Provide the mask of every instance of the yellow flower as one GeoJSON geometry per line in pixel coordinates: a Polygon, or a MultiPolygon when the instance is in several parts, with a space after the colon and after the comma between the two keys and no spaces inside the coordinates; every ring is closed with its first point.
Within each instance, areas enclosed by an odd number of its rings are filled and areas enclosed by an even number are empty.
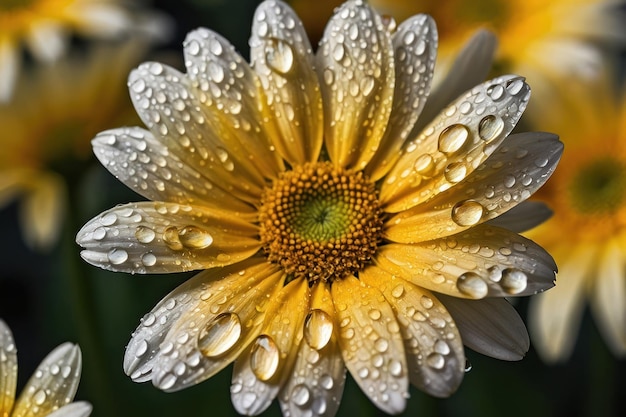
{"type": "MultiPolygon", "coordinates": [[[[532,133],[508,136],[529,100],[529,87],[520,76],[503,76],[472,88],[446,107],[419,134],[411,135],[429,92],[435,59],[437,33],[433,20],[424,14],[412,17],[391,33],[379,15],[361,0],[348,1],[332,16],[316,55],[296,14],[282,2],[272,0],[261,3],[253,18],[250,67],[224,38],[205,28],[189,33],[184,48],[187,74],[155,62],[143,64],[128,77],[133,104],[149,130],[136,127],[104,131],[93,140],[95,155],[115,176],[151,201],[120,205],[91,219],[76,235],[86,261],[106,269],[136,273],[165,273],[198,269],[204,270],[168,295],[142,319],[126,350],[124,370],[136,382],[148,381],[168,392],[201,382],[235,361],[231,390],[232,402],[241,414],[259,414],[277,397],[286,415],[334,415],[342,396],[346,366],[366,395],[383,411],[396,414],[405,408],[409,382],[438,398],[453,394],[464,377],[464,346],[507,361],[520,359],[529,347],[524,323],[504,297],[527,295],[553,286],[555,266],[551,257],[536,244],[502,227],[486,223],[525,200],[548,178],[563,150],[555,135],[532,133]]],[[[443,89],[433,93],[434,103],[459,96],[477,68],[490,65],[474,52],[489,38],[483,33],[468,48],[443,89]]],[[[533,217],[534,209],[522,204],[520,215],[533,217]]],[[[516,216],[505,218],[500,223],[515,223],[516,216]]]]}
{"type": "Polygon", "coordinates": [[[85,402],[71,402],[76,392],[80,380],[82,359],[79,346],[69,343],[62,344],[56,348],[43,360],[27,383],[19,397],[15,399],[17,379],[17,352],[11,331],[3,320],[0,320],[0,417],[86,417],[90,415],[92,408],[90,404],[85,402]]]}
{"type": "Polygon", "coordinates": [[[555,124],[567,139],[568,149],[557,173],[539,197],[554,209],[555,217],[530,234],[552,251],[560,267],[560,286],[532,301],[530,313],[531,325],[539,352],[547,362],[565,361],[571,354],[584,308],[589,303],[596,322],[609,347],[616,356],[626,356],[626,279],[624,268],[626,249],[626,90],[622,93],[621,102],[617,103],[614,97],[616,88],[606,80],[594,84],[569,83],[564,101],[571,107],[557,118],[555,124]]]}
{"type": "Polygon", "coordinates": [[[160,17],[148,14],[146,18],[140,19],[129,11],[120,0],[1,0],[0,5],[0,102],[8,101],[11,97],[20,67],[21,46],[25,43],[34,57],[40,61],[49,62],[57,60],[63,53],[67,45],[70,32],[75,32],[82,35],[98,37],[113,37],[130,31],[143,30],[158,33],[152,25],[162,26],[166,24],[160,17]]]}
{"type": "Polygon", "coordinates": [[[124,81],[128,72],[138,61],[137,55],[141,55],[143,48],[139,42],[129,42],[126,46],[114,48],[95,48],[85,56],[73,55],[49,68],[37,68],[22,78],[14,102],[0,106],[0,206],[20,198],[20,220],[25,240],[31,247],[43,249],[48,248],[56,241],[65,211],[66,194],[64,178],[58,173],[59,168],[71,176],[77,161],[89,159],[89,143],[86,139],[112,124],[134,122],[136,118],[127,102],[124,81]]]}

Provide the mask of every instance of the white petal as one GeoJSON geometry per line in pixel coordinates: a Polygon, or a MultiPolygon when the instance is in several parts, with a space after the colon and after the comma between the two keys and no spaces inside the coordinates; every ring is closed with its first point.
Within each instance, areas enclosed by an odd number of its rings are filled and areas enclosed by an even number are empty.
{"type": "Polygon", "coordinates": [[[411,131],[425,104],[429,93],[433,74],[437,49],[438,36],[435,22],[430,16],[421,14],[414,16],[400,24],[392,39],[394,51],[395,65],[395,85],[393,105],[385,133],[378,151],[368,166],[366,171],[374,182],[380,178],[388,171],[399,155],[400,148],[411,131]]]}
{"type": "Polygon", "coordinates": [[[67,35],[62,27],[55,22],[49,21],[44,22],[39,22],[32,27],[27,39],[29,47],[35,57],[40,60],[47,62],[51,62],[57,60],[65,51],[67,44],[67,35]]]}
{"type": "Polygon", "coordinates": [[[206,170],[197,170],[184,158],[182,159],[168,148],[165,144],[155,138],[151,132],[138,127],[112,129],[101,132],[92,141],[94,153],[103,165],[117,178],[136,192],[150,200],[174,202],[184,204],[197,204],[214,208],[230,209],[234,211],[251,212],[252,207],[233,196],[231,192],[221,188],[222,182],[214,182],[206,175],[206,170]]]}
{"type": "Polygon", "coordinates": [[[80,401],[78,402],[70,403],[47,415],[47,417],[87,417],[91,414],[92,408],[91,404],[86,402],[80,401]]]}
{"type": "Polygon", "coordinates": [[[502,142],[515,126],[522,114],[530,97],[530,88],[521,77],[507,75],[488,81],[473,88],[441,112],[437,117],[417,138],[406,143],[401,157],[382,183],[380,198],[387,211],[398,212],[417,205],[452,187],[464,179],[483,163],[487,158],[502,142]]]}
{"type": "Polygon", "coordinates": [[[339,343],[346,366],[361,389],[377,407],[389,414],[398,414],[405,409],[408,390],[408,378],[406,356],[400,327],[392,309],[378,289],[369,286],[353,277],[349,276],[333,282],[331,289],[339,328],[339,343]]]}
{"type": "Polygon", "coordinates": [[[616,356],[623,357],[626,353],[626,276],[624,271],[625,255],[621,241],[617,238],[611,240],[603,250],[592,295],[592,307],[597,324],[609,346],[616,356]]]}
{"type": "Polygon", "coordinates": [[[593,272],[593,268],[596,261],[597,247],[582,245],[577,248],[565,248],[555,254],[560,270],[556,287],[531,299],[529,309],[529,326],[533,343],[544,361],[552,363],[566,360],[572,353],[584,307],[584,299],[586,288],[586,281],[593,272]]]}
{"type": "Polygon", "coordinates": [[[16,403],[12,415],[22,415],[36,412],[40,415],[45,415],[55,409],[71,402],[76,392],[80,379],[82,362],[80,348],[76,345],[69,343],[64,343],[56,348],[43,360],[27,383],[16,403]]]}
{"type": "Polygon", "coordinates": [[[12,333],[4,321],[0,319],[0,411],[5,410],[11,410],[14,402],[16,390],[17,378],[17,351],[12,333]]]}
{"type": "Polygon", "coordinates": [[[563,145],[555,135],[544,133],[524,133],[507,137],[501,146],[480,166],[455,186],[434,196],[431,200],[391,217],[388,222],[389,226],[385,232],[385,237],[393,241],[411,243],[454,234],[496,217],[528,198],[547,181],[554,171],[563,151],[563,145]]]}
{"type": "Polygon", "coordinates": [[[392,274],[398,275],[421,287],[437,292],[463,298],[505,297],[531,295],[554,286],[554,278],[556,266],[551,256],[537,244],[508,230],[485,225],[480,225],[459,234],[419,244],[388,244],[380,247],[376,259],[378,265],[392,274]]]}
{"type": "Polygon", "coordinates": [[[491,32],[484,30],[479,30],[466,44],[455,60],[445,77],[436,83],[421,116],[418,120],[411,136],[417,136],[424,127],[433,120],[442,109],[466,91],[485,80],[491,68],[494,54],[497,44],[496,36],[491,32]]]}
{"type": "Polygon", "coordinates": [[[263,258],[253,258],[234,265],[201,272],[175,289],[142,318],[127,347],[124,359],[124,371],[136,382],[152,381],[160,388],[167,391],[174,391],[197,383],[218,372],[235,359],[258,333],[263,317],[262,306],[280,282],[281,274],[277,274],[276,268],[269,267],[263,258]],[[225,317],[229,313],[235,313],[231,327],[219,325],[230,323],[215,318],[219,316],[225,317]],[[251,323],[251,327],[237,326],[237,323],[251,323]]]}
{"type": "Polygon", "coordinates": [[[362,281],[379,289],[393,308],[401,330],[407,357],[408,374],[412,384],[431,395],[438,397],[448,397],[459,387],[464,375],[465,358],[462,340],[452,318],[434,294],[388,273],[377,267],[371,267],[364,270],[359,276],[362,281]]]}
{"type": "Polygon", "coordinates": [[[0,40],[0,103],[9,102],[16,84],[16,80],[18,76],[20,65],[20,59],[15,44],[9,40],[0,40]]]}
{"type": "Polygon", "coordinates": [[[252,66],[259,76],[267,97],[268,105],[278,129],[273,141],[281,154],[291,165],[300,164],[317,160],[322,144],[323,137],[322,102],[318,78],[314,66],[314,56],[305,30],[300,20],[290,7],[281,2],[263,2],[257,9],[254,17],[250,42],[252,66]]]}
{"type": "Polygon", "coordinates": [[[348,168],[363,169],[377,149],[384,133],[393,102],[394,74],[393,49],[389,33],[382,23],[380,16],[366,3],[359,1],[348,1],[339,7],[327,25],[317,53],[317,70],[320,78],[324,105],[324,140],[331,160],[337,165],[348,168]]]}
{"type": "Polygon", "coordinates": [[[480,300],[468,300],[439,294],[438,297],[445,306],[453,318],[459,330],[464,344],[475,351],[497,359],[512,361],[521,360],[529,350],[530,340],[525,325],[523,321],[513,306],[506,299],[491,298],[480,300]]]}
{"type": "Polygon", "coordinates": [[[212,210],[197,206],[180,205],[175,203],[141,202],[117,206],[92,219],[78,232],[76,242],[85,249],[80,253],[84,260],[96,266],[110,270],[137,273],[166,273],[223,266],[248,258],[260,248],[260,244],[257,240],[257,227],[228,211],[212,210]]]}
{"type": "Polygon", "coordinates": [[[215,32],[202,28],[188,33],[184,43],[184,53],[188,76],[207,117],[207,122],[211,126],[212,134],[211,139],[230,153],[230,158],[259,175],[271,178],[283,169],[282,161],[274,150],[270,134],[267,128],[267,111],[265,100],[261,95],[260,81],[248,63],[239,55],[228,41],[215,32]]]}

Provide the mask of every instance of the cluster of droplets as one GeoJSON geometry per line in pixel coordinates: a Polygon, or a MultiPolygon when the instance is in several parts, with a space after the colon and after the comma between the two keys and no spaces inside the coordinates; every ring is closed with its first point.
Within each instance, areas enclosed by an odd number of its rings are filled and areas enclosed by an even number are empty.
{"type": "Polygon", "coordinates": [[[370,261],[378,245],[382,228],[382,215],[373,185],[360,173],[352,174],[326,163],[316,163],[297,167],[285,173],[264,193],[259,218],[261,226],[260,236],[269,260],[280,265],[287,273],[313,280],[332,280],[358,271],[370,261]]]}

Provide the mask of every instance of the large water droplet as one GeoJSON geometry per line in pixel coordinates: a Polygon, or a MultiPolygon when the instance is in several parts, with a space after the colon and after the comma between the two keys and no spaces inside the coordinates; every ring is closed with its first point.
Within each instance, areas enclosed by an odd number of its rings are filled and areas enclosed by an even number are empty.
{"type": "Polygon", "coordinates": [[[489,141],[493,140],[499,136],[502,132],[504,128],[504,121],[500,117],[493,115],[488,115],[481,120],[479,124],[478,130],[480,138],[485,141],[489,141]]]}
{"type": "Polygon", "coordinates": [[[142,243],[146,244],[152,242],[156,236],[156,233],[150,228],[143,226],[139,226],[135,231],[135,236],[140,243],[142,243]]]}
{"type": "Polygon", "coordinates": [[[460,292],[472,298],[476,299],[480,299],[485,297],[488,293],[488,285],[480,276],[475,273],[468,272],[461,275],[457,280],[457,287],[460,292]]]}
{"type": "Polygon", "coordinates": [[[469,131],[466,126],[459,124],[454,124],[444,129],[439,136],[438,147],[440,151],[446,154],[450,154],[459,151],[466,142],[469,137],[469,131]]]}
{"type": "Polygon", "coordinates": [[[527,285],[527,275],[523,271],[513,268],[505,269],[502,273],[502,278],[500,282],[501,287],[508,293],[512,295],[518,294],[526,289],[527,285]]]}
{"type": "Polygon", "coordinates": [[[294,62],[294,54],[290,45],[282,40],[275,39],[271,39],[267,44],[265,48],[265,55],[267,64],[269,68],[281,74],[286,74],[292,69],[294,62]]]}
{"type": "Polygon", "coordinates": [[[309,402],[310,396],[310,392],[308,388],[303,384],[297,384],[293,389],[291,394],[291,398],[294,403],[300,407],[305,406],[309,402]]]}
{"type": "Polygon", "coordinates": [[[467,169],[466,165],[462,162],[454,162],[456,163],[451,163],[446,166],[444,170],[444,176],[448,182],[453,183],[457,183],[464,179],[467,173],[467,169]]]}
{"type": "Polygon", "coordinates": [[[431,367],[435,369],[442,369],[445,364],[445,360],[444,358],[441,354],[434,352],[430,354],[429,354],[426,359],[426,363],[431,367]]]}
{"type": "Polygon", "coordinates": [[[123,249],[117,248],[113,248],[107,253],[107,257],[110,263],[114,265],[118,265],[122,264],[128,260],[128,253],[123,249]]]}
{"type": "Polygon", "coordinates": [[[274,376],[278,368],[280,354],[278,348],[272,338],[267,335],[260,335],[253,343],[251,350],[250,365],[252,370],[257,378],[262,381],[266,381],[274,376]]]}
{"type": "Polygon", "coordinates": [[[311,348],[319,350],[325,347],[330,340],[333,330],[333,322],[331,317],[325,312],[319,309],[313,309],[307,316],[304,323],[304,337],[311,348]]]}
{"type": "Polygon", "coordinates": [[[484,213],[484,207],[478,202],[471,200],[467,200],[456,203],[451,212],[451,217],[454,222],[460,226],[465,227],[476,225],[481,219],[484,213]]]}
{"type": "Polygon", "coordinates": [[[163,235],[163,240],[168,247],[173,250],[182,250],[183,246],[180,240],[178,232],[178,228],[174,226],[170,226],[164,230],[163,235]]]}
{"type": "Polygon", "coordinates": [[[184,246],[191,249],[202,249],[210,246],[213,241],[213,237],[206,231],[194,226],[185,226],[178,232],[178,236],[181,243],[184,246]]]}
{"type": "Polygon", "coordinates": [[[417,158],[414,164],[414,168],[416,172],[424,176],[428,176],[434,171],[435,165],[433,157],[429,154],[424,154],[417,158]]]}
{"type": "Polygon", "coordinates": [[[205,326],[199,334],[198,341],[198,347],[205,356],[214,357],[222,354],[232,348],[239,339],[241,335],[241,324],[238,316],[233,313],[222,313],[205,326]]]}

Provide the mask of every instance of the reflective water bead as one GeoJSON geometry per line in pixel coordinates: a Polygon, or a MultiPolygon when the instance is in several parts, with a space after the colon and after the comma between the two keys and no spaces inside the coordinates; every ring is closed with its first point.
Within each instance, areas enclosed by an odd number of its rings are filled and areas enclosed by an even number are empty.
{"type": "Polygon", "coordinates": [[[306,341],[311,348],[318,350],[324,348],[330,340],[333,330],[333,322],[331,317],[325,312],[319,309],[314,309],[308,313],[304,322],[304,336],[306,341]]]}
{"type": "Polygon", "coordinates": [[[453,125],[446,127],[441,133],[439,137],[438,148],[442,153],[449,154],[459,151],[467,141],[469,137],[469,131],[467,127],[461,124],[453,124],[453,125]]]}
{"type": "Polygon", "coordinates": [[[499,117],[494,115],[488,115],[483,118],[480,122],[478,128],[479,137],[485,141],[492,141],[501,134],[504,129],[505,125],[503,120],[499,117]]]}
{"type": "Polygon", "coordinates": [[[272,378],[275,374],[278,368],[280,354],[278,348],[272,338],[267,335],[260,335],[254,342],[251,349],[250,364],[252,371],[259,380],[266,381],[272,378]]]}
{"type": "Polygon", "coordinates": [[[206,325],[199,334],[198,341],[198,346],[202,353],[207,356],[212,357],[220,355],[232,348],[239,339],[241,335],[241,324],[238,316],[233,313],[222,313],[206,325]]]}
{"type": "Polygon", "coordinates": [[[485,297],[488,293],[488,285],[480,276],[475,273],[468,272],[461,275],[457,280],[457,287],[460,292],[472,298],[476,299],[480,299],[485,297]]]}
{"type": "Polygon", "coordinates": [[[476,225],[481,219],[485,212],[484,207],[479,202],[472,200],[467,200],[456,203],[452,209],[451,214],[452,220],[460,226],[464,227],[476,225]]]}
{"type": "Polygon", "coordinates": [[[502,278],[500,282],[501,287],[509,294],[513,295],[521,292],[525,290],[527,286],[527,275],[522,271],[514,268],[505,269],[502,273],[502,278]]]}

